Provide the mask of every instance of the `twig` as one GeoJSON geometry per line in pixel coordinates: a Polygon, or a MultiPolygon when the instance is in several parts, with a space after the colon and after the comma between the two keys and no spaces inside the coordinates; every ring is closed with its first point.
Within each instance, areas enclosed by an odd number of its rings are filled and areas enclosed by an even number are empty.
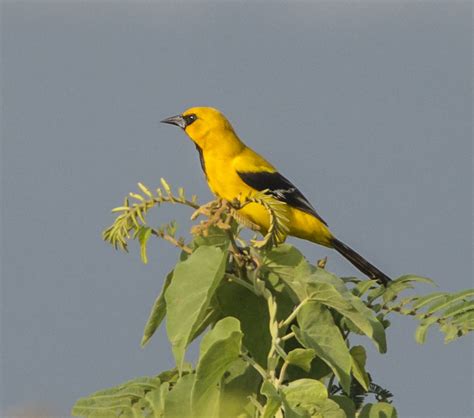
{"type": "Polygon", "coordinates": [[[287,319],[280,323],[279,327],[282,328],[288,326],[296,317],[299,311],[309,299],[308,298],[304,298],[300,303],[287,318],[287,319]]]}
{"type": "Polygon", "coordinates": [[[294,337],[295,337],[295,333],[293,331],[288,334],[280,338],[281,341],[285,341],[290,339],[294,337]]]}
{"type": "Polygon", "coordinates": [[[286,375],[286,372],[288,367],[290,363],[286,361],[285,361],[280,371],[279,377],[276,383],[276,387],[280,386],[283,382],[286,375]]]}
{"type": "Polygon", "coordinates": [[[240,278],[236,276],[230,274],[226,274],[226,278],[244,287],[248,290],[255,294],[256,296],[260,296],[260,295],[251,284],[240,278]]]}
{"type": "Polygon", "coordinates": [[[192,254],[192,249],[184,244],[180,242],[180,241],[168,234],[162,233],[161,231],[154,229],[152,229],[152,234],[169,242],[189,254],[192,254]]]}
{"type": "Polygon", "coordinates": [[[268,375],[266,371],[252,358],[246,354],[242,352],[241,357],[244,360],[254,368],[263,378],[263,379],[267,379],[268,377],[268,375]]]}

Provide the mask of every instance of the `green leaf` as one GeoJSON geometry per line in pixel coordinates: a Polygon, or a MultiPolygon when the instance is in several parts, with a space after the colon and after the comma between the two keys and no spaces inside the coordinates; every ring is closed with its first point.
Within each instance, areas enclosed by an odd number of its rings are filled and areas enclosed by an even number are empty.
{"type": "Polygon", "coordinates": [[[221,379],[224,374],[234,361],[238,359],[241,351],[241,346],[243,334],[240,329],[240,324],[238,320],[232,317],[228,317],[217,322],[215,326],[209,333],[205,335],[201,343],[199,360],[196,371],[196,379],[191,394],[191,398],[192,412],[197,416],[215,416],[215,413],[219,411],[219,405],[216,405],[216,401],[215,390],[221,379]]]}
{"type": "Polygon", "coordinates": [[[446,308],[453,306],[455,302],[465,299],[470,298],[474,296],[474,289],[470,289],[449,295],[444,299],[434,303],[426,310],[425,315],[429,315],[446,308]]]}
{"type": "Polygon", "coordinates": [[[412,289],[415,287],[409,282],[399,282],[394,281],[390,282],[382,296],[384,303],[387,303],[396,299],[400,293],[407,289],[412,289]]]}
{"type": "Polygon", "coordinates": [[[301,252],[293,246],[289,244],[282,244],[264,253],[263,263],[264,268],[275,274],[283,280],[291,290],[293,294],[293,301],[302,300],[307,296],[305,283],[301,278],[308,276],[315,269],[308,262],[301,252]]]}
{"type": "Polygon", "coordinates": [[[163,383],[158,389],[151,391],[146,394],[145,399],[149,404],[151,408],[154,413],[154,417],[155,416],[161,417],[164,412],[165,400],[169,390],[169,383],[163,383]]]}
{"type": "Polygon", "coordinates": [[[463,313],[466,312],[474,310],[474,301],[464,301],[464,300],[460,302],[455,302],[450,304],[450,307],[443,311],[441,315],[441,318],[446,318],[458,315],[463,313]]]}
{"type": "Polygon", "coordinates": [[[300,328],[293,326],[292,329],[295,333],[297,339],[304,347],[313,349],[317,355],[331,368],[336,375],[345,391],[349,393],[351,380],[350,375],[352,361],[349,351],[343,338],[330,312],[326,307],[315,301],[310,301],[303,306],[298,313],[297,317],[300,328]]]}
{"type": "Polygon", "coordinates": [[[470,311],[457,315],[455,318],[452,319],[452,323],[456,326],[462,329],[469,330],[469,331],[474,329],[474,312],[470,311]]]}
{"type": "Polygon", "coordinates": [[[267,402],[264,408],[264,411],[261,418],[273,418],[281,406],[282,400],[280,395],[274,386],[269,380],[265,380],[261,387],[261,393],[267,398],[267,402]]]}
{"type": "Polygon", "coordinates": [[[361,411],[358,418],[396,418],[398,417],[397,413],[395,409],[391,404],[384,402],[373,404],[366,404],[361,411]]]}
{"type": "Polygon", "coordinates": [[[369,376],[367,374],[365,370],[366,359],[367,359],[365,348],[359,345],[358,346],[354,346],[350,349],[350,353],[352,358],[352,372],[355,378],[367,392],[370,382],[369,376]]]}
{"type": "Polygon", "coordinates": [[[149,317],[145,326],[144,333],[141,342],[141,346],[144,347],[148,342],[151,338],[160,325],[164,318],[166,314],[166,308],[165,293],[171,282],[173,275],[173,271],[171,271],[166,278],[161,292],[156,299],[150,312],[149,317]]]}
{"type": "Polygon", "coordinates": [[[140,246],[140,252],[141,258],[143,263],[146,264],[148,263],[147,252],[147,243],[152,233],[152,228],[144,226],[140,226],[140,227],[137,234],[140,246]]]}
{"type": "Polygon", "coordinates": [[[195,379],[195,374],[188,374],[182,376],[177,382],[172,389],[166,396],[164,407],[164,413],[163,418],[175,418],[192,417],[190,399],[190,395],[195,379]]]}
{"type": "Polygon", "coordinates": [[[212,246],[219,247],[225,251],[228,249],[230,241],[227,232],[215,226],[211,226],[208,230],[208,234],[206,236],[200,235],[195,236],[191,244],[192,249],[196,249],[202,246],[212,246]]]}
{"type": "Polygon", "coordinates": [[[418,282],[419,283],[424,283],[428,284],[435,285],[435,284],[431,279],[414,275],[405,275],[396,279],[389,283],[383,294],[383,299],[385,303],[389,302],[393,300],[398,297],[399,293],[407,289],[412,289],[413,287],[412,283],[418,282]]]}
{"type": "Polygon", "coordinates": [[[415,275],[411,274],[407,274],[409,275],[405,275],[401,276],[393,281],[392,283],[411,282],[415,282],[429,284],[435,286],[435,284],[433,280],[429,278],[415,275]]]}
{"type": "Polygon", "coordinates": [[[346,416],[346,418],[355,418],[356,409],[353,400],[346,396],[336,395],[335,395],[330,397],[333,401],[337,403],[341,409],[345,412],[346,416]]]}
{"type": "Polygon", "coordinates": [[[437,322],[438,318],[436,317],[428,317],[427,319],[423,320],[416,330],[415,333],[415,339],[419,344],[423,344],[424,343],[426,339],[427,333],[430,327],[437,322]]]}
{"type": "Polygon", "coordinates": [[[241,324],[241,328],[244,335],[243,340],[243,344],[254,359],[261,365],[266,368],[268,352],[271,346],[271,337],[268,326],[269,320],[268,309],[262,298],[257,296],[246,288],[233,282],[231,283],[224,281],[217,291],[217,299],[220,310],[223,316],[233,316],[239,318],[241,324]]]}
{"type": "Polygon", "coordinates": [[[413,302],[412,307],[414,310],[418,310],[446,296],[446,292],[437,292],[421,297],[419,297],[413,302]]]}
{"type": "Polygon", "coordinates": [[[446,323],[440,326],[440,329],[445,335],[444,343],[448,343],[454,340],[458,337],[458,331],[459,331],[457,327],[451,323],[446,323]]]}
{"type": "Polygon", "coordinates": [[[370,338],[381,353],[386,352],[386,339],[384,327],[377,319],[372,311],[366,307],[362,301],[347,290],[342,293],[336,289],[333,285],[326,283],[311,283],[311,300],[319,302],[338,311],[342,315],[349,319],[366,335],[370,338]]]}
{"type": "Polygon", "coordinates": [[[288,386],[280,387],[283,395],[283,402],[286,418],[306,417],[321,418],[345,418],[346,416],[344,412],[337,403],[329,399],[326,388],[322,383],[317,380],[307,379],[302,379],[291,382],[288,386]]]}
{"type": "Polygon", "coordinates": [[[262,379],[260,375],[242,359],[233,362],[226,372],[222,381],[221,387],[219,417],[234,418],[246,418],[255,416],[255,407],[250,400],[250,396],[257,394],[262,379]],[[241,364],[245,367],[242,374],[241,364]]]}
{"type": "MultiPolygon", "coordinates": [[[[407,274],[396,279],[389,283],[387,287],[383,289],[383,299],[385,303],[389,302],[397,298],[400,293],[407,289],[413,289],[413,283],[425,283],[429,284],[434,285],[434,281],[426,277],[422,277],[411,274],[407,274]]],[[[370,295],[375,299],[374,294],[370,295]]]]}
{"type": "Polygon", "coordinates": [[[310,371],[311,365],[312,360],[316,357],[316,351],[313,349],[307,349],[297,348],[288,353],[286,361],[290,364],[297,366],[308,372],[310,371]]]}
{"type": "Polygon", "coordinates": [[[374,316],[372,311],[366,307],[364,303],[347,289],[342,280],[323,269],[317,269],[309,264],[301,253],[291,245],[284,244],[265,253],[264,260],[264,267],[276,274],[283,280],[300,301],[308,297],[335,309],[348,318],[368,336],[382,353],[386,351],[386,343],[384,327],[374,316]]]}
{"type": "Polygon", "coordinates": [[[146,393],[160,388],[160,381],[158,378],[146,377],[140,377],[111,388],[101,390],[78,400],[73,407],[71,413],[74,416],[85,416],[89,417],[96,416],[110,417],[114,416],[132,414],[132,405],[136,404],[144,398],[146,393]]]}
{"type": "Polygon", "coordinates": [[[167,307],[167,331],[178,368],[182,369],[185,351],[200,324],[205,317],[215,291],[224,276],[227,257],[227,252],[215,247],[201,246],[194,251],[186,260],[178,263],[174,270],[173,278],[165,293],[165,299],[167,307]]]}
{"type": "Polygon", "coordinates": [[[300,379],[289,383],[287,386],[282,386],[281,390],[287,403],[292,407],[296,408],[300,406],[304,408],[308,405],[312,405],[315,401],[325,401],[328,397],[328,393],[324,384],[317,380],[309,379],[300,379]]]}
{"type": "Polygon", "coordinates": [[[327,399],[319,405],[319,410],[317,410],[317,414],[312,417],[329,418],[348,418],[344,410],[338,403],[331,399],[327,399]]]}
{"type": "Polygon", "coordinates": [[[375,280],[369,279],[370,280],[365,280],[358,283],[355,287],[353,291],[354,295],[360,297],[362,297],[366,292],[372,288],[374,288],[379,287],[379,286],[375,280]]]}

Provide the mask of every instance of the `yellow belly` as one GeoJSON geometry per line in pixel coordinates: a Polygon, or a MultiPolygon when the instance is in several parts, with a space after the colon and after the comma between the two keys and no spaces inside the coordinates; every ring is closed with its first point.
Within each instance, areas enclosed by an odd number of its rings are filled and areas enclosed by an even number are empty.
{"type": "MultiPolygon", "coordinates": [[[[213,165],[206,165],[206,174],[208,183],[211,190],[214,194],[230,202],[235,199],[244,202],[246,197],[254,195],[257,191],[245,184],[235,170],[228,166],[228,161],[219,161],[218,156],[213,156],[213,165]]],[[[311,215],[288,206],[287,209],[287,216],[289,220],[289,230],[288,235],[311,241],[321,245],[331,247],[331,241],[332,235],[328,228],[318,219],[311,215]]],[[[270,225],[270,220],[268,212],[261,204],[251,203],[239,210],[240,214],[254,224],[259,225],[261,234],[266,234],[270,225]]]]}
{"type": "MultiPolygon", "coordinates": [[[[288,206],[286,215],[289,220],[288,225],[289,228],[288,235],[311,241],[324,246],[332,247],[331,240],[333,236],[328,227],[315,217],[299,210],[288,206]]],[[[239,214],[260,227],[260,231],[264,234],[268,231],[270,224],[270,219],[267,210],[262,206],[256,203],[252,203],[239,210],[239,214]]]]}

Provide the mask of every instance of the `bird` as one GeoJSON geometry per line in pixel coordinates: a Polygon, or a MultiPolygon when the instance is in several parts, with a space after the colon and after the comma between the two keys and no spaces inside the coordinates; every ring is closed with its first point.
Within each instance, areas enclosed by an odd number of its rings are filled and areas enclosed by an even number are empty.
{"type": "MultiPolygon", "coordinates": [[[[292,236],[334,249],[338,252],[369,278],[387,286],[392,279],[347,245],[335,237],[326,223],[299,189],[264,158],[246,145],[238,136],[228,119],[217,109],[210,107],[191,107],[182,113],[162,120],[162,123],[179,126],[193,142],[199,154],[200,163],[209,187],[213,194],[220,198],[230,202],[237,200],[241,201],[265,190],[275,199],[285,204],[285,214],[288,219],[288,235],[292,236]]],[[[251,203],[239,208],[239,215],[258,227],[264,235],[270,227],[270,218],[266,209],[259,203],[251,203]]]]}

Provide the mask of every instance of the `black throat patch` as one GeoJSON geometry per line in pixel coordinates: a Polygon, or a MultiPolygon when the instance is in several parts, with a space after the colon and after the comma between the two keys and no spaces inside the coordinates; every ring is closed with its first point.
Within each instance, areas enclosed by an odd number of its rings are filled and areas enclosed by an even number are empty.
{"type": "Polygon", "coordinates": [[[195,145],[195,146],[199,154],[200,161],[201,167],[207,179],[207,175],[206,171],[204,158],[202,149],[196,144],[195,145]]]}

